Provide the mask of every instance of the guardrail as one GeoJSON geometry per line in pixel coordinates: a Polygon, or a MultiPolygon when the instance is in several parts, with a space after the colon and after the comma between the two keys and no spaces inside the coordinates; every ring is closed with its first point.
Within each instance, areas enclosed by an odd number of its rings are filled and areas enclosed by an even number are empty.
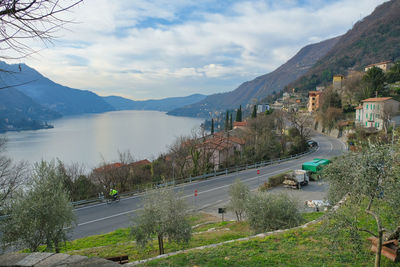
{"type": "MultiPolygon", "coordinates": [[[[250,169],[254,169],[280,163],[299,158],[306,155],[310,154],[314,152],[318,149],[318,146],[314,146],[310,150],[283,158],[274,159],[266,161],[257,162],[253,164],[249,164],[236,166],[224,169],[225,170],[210,172],[212,173],[206,173],[198,176],[174,180],[163,183],[152,184],[152,188],[159,188],[179,184],[188,183],[199,180],[205,180],[211,177],[215,177],[228,174],[250,169]]],[[[72,202],[70,203],[74,206],[78,206],[92,203],[97,202],[104,202],[104,197],[100,197],[93,199],[83,200],[72,202]]],[[[119,195],[121,196],[131,196],[140,193],[144,192],[146,190],[134,190],[136,191],[126,192],[119,195]]]]}

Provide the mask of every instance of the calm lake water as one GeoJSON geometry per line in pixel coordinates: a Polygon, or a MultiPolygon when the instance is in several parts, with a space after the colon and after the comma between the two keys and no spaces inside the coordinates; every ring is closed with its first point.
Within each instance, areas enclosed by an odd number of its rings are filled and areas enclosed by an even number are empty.
{"type": "Polygon", "coordinates": [[[146,159],[154,159],[162,152],[167,151],[168,146],[180,135],[189,135],[193,129],[198,129],[204,120],[193,118],[169,116],[164,113],[155,111],[116,111],[99,114],[93,114],[63,118],[52,122],[54,129],[16,132],[9,132],[1,135],[7,137],[7,155],[16,160],[24,160],[33,163],[43,159],[48,160],[59,158],[67,164],[74,162],[82,163],[89,169],[97,166],[104,161],[118,161],[118,151],[123,152],[130,151],[137,160],[146,159]]]}

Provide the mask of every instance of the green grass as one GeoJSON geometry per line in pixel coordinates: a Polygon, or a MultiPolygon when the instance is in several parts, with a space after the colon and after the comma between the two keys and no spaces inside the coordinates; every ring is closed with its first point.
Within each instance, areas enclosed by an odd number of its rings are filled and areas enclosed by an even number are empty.
{"type": "MultiPolygon", "coordinates": [[[[178,244],[174,242],[165,241],[165,253],[167,253],[179,250],[197,247],[205,245],[217,243],[229,240],[236,239],[250,235],[247,223],[225,222],[221,222],[208,225],[200,230],[204,230],[205,232],[195,231],[199,234],[194,234],[188,244],[178,244]],[[215,231],[206,231],[211,228],[215,228],[215,231]]],[[[153,242],[144,248],[139,247],[135,243],[131,241],[123,243],[114,243],[104,246],[106,243],[102,243],[102,247],[87,247],[83,249],[72,251],[67,251],[74,246],[69,246],[66,252],[70,254],[82,255],[91,257],[94,256],[103,258],[128,254],[130,262],[131,261],[153,257],[158,255],[157,241],[155,239],[153,242]]],[[[72,242],[89,244],[89,242],[81,242],[80,239],[72,242]]],[[[114,232],[108,235],[113,236],[114,232]]]]}
{"type": "MultiPolygon", "coordinates": [[[[373,266],[374,260],[374,255],[368,252],[368,244],[366,243],[361,252],[356,254],[347,246],[334,250],[329,249],[330,243],[323,232],[320,231],[320,224],[316,224],[304,229],[293,230],[283,233],[270,236],[263,238],[259,238],[248,241],[236,242],[223,245],[218,247],[189,252],[169,257],[164,259],[154,260],[140,266],[243,266],[373,266]]],[[[383,257],[381,266],[397,266],[383,257]]]]}
{"type": "MultiPolygon", "coordinates": [[[[91,257],[95,256],[104,258],[121,255],[128,255],[130,261],[149,258],[158,255],[158,248],[156,240],[144,248],[137,246],[130,237],[128,228],[124,229],[120,229],[110,233],[78,239],[67,243],[61,251],[70,254],[82,255],[91,257]]],[[[188,244],[179,244],[172,242],[165,241],[165,252],[167,253],[184,249],[194,248],[200,246],[218,243],[225,241],[232,240],[252,235],[247,222],[239,222],[227,221],[221,222],[219,218],[206,214],[200,213],[191,216],[190,221],[192,225],[200,225],[193,230],[194,234],[188,244]]],[[[322,212],[306,213],[304,216],[305,220],[310,221],[322,215],[322,212]]]]}

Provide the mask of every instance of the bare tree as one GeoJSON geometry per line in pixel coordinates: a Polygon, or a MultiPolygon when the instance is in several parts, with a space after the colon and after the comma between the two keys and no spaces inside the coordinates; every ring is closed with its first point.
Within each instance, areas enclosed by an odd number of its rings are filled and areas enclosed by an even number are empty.
{"type": "Polygon", "coordinates": [[[299,132],[300,136],[303,141],[307,140],[310,136],[311,132],[312,122],[313,121],[312,117],[305,113],[295,112],[289,112],[291,113],[287,113],[287,118],[290,123],[291,123],[292,127],[296,128],[299,132]]]}
{"type": "MultiPolygon", "coordinates": [[[[35,52],[26,42],[28,39],[37,39],[46,42],[51,42],[55,35],[56,30],[62,27],[67,23],[72,22],[61,18],[61,14],[82,2],[84,0],[73,0],[69,1],[57,0],[2,0],[0,3],[0,52],[12,51],[17,53],[18,57],[24,57],[35,52]]],[[[6,56],[2,55],[0,57],[4,59],[11,58],[6,56]]]]}
{"type": "Polygon", "coordinates": [[[11,198],[20,185],[24,182],[27,174],[27,164],[23,162],[18,163],[14,164],[10,158],[3,154],[5,150],[6,141],[4,138],[0,138],[0,208],[2,208],[7,199],[11,198]]]}
{"type": "Polygon", "coordinates": [[[182,178],[186,176],[186,171],[189,167],[191,152],[192,144],[191,139],[187,137],[182,136],[177,138],[173,144],[169,147],[169,152],[172,158],[172,162],[174,170],[173,171],[175,176],[177,175],[181,178],[182,178]],[[176,173],[175,166],[178,167],[178,173],[176,173]]]}

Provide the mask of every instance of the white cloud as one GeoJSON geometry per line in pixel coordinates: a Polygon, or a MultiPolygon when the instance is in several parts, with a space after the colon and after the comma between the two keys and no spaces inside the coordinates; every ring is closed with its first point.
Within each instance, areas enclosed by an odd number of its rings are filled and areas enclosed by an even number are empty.
{"type": "Polygon", "coordinates": [[[192,93],[213,93],[235,89],[240,83],[271,71],[289,59],[303,46],[345,33],[361,16],[365,16],[372,12],[374,8],[385,0],[348,0],[334,1],[308,0],[304,6],[293,0],[278,1],[236,1],[231,6],[210,0],[203,1],[179,0],[137,1],[121,0],[117,1],[99,0],[87,0],[71,13],[80,23],[69,25],[70,30],[62,32],[59,41],[33,58],[28,58],[27,63],[55,81],[75,88],[90,89],[101,94],[117,94],[139,99],[184,95],[192,93]],[[206,7],[214,4],[223,6],[213,11],[206,7]]]}

